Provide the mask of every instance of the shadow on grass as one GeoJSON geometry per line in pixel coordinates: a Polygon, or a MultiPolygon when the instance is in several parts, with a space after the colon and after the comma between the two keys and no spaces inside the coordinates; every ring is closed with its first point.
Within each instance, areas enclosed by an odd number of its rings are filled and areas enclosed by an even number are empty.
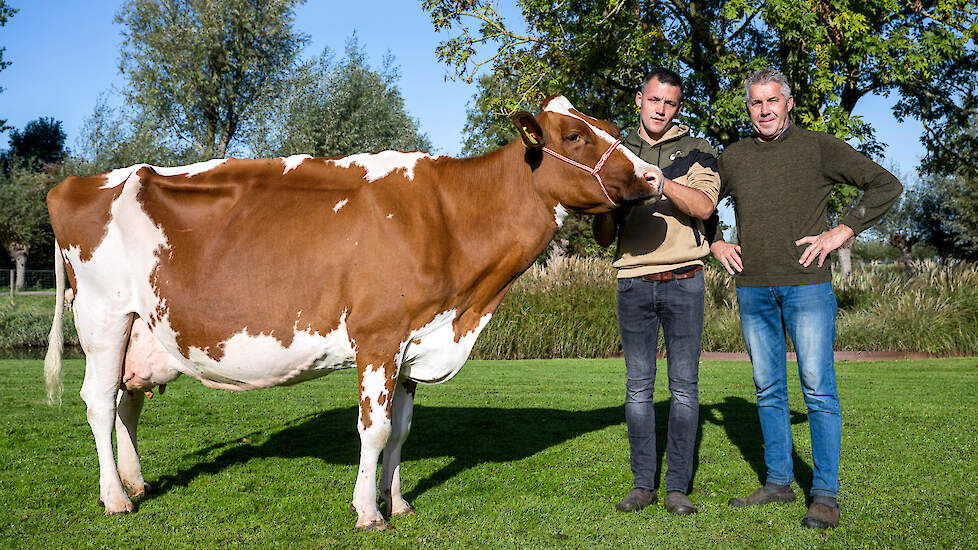
{"type": "MultiPolygon", "coordinates": [[[[521,460],[567,440],[625,422],[621,406],[582,411],[574,411],[538,408],[433,407],[416,406],[410,434],[402,452],[403,461],[451,456],[451,462],[417,483],[405,496],[410,501],[471,468],[486,463],[500,463],[521,460]]],[[[314,457],[331,464],[355,466],[359,464],[359,437],[355,427],[357,407],[347,407],[322,412],[299,418],[261,443],[253,445],[244,441],[256,434],[212,445],[193,453],[202,460],[192,467],[150,482],[157,488],[149,499],[178,487],[185,487],[200,475],[212,475],[256,458],[278,457],[283,458],[314,457]],[[222,449],[213,460],[205,457],[222,449]]],[[[351,479],[355,474],[355,469],[350,470],[351,479]]]]}
{"type": "MultiPolygon", "coordinates": [[[[501,463],[524,459],[544,450],[587,433],[624,423],[622,406],[580,411],[534,408],[437,407],[416,406],[411,431],[402,454],[405,461],[444,457],[453,458],[449,463],[417,483],[405,496],[410,501],[467,470],[485,463],[501,463]]],[[[156,479],[154,495],[163,494],[175,487],[185,487],[201,475],[211,475],[257,458],[289,458],[314,457],[331,464],[354,466],[359,464],[359,436],[355,428],[357,408],[353,406],[320,412],[296,419],[258,445],[246,441],[263,435],[259,432],[208,446],[192,454],[201,460],[190,468],[156,479]],[[207,457],[216,451],[221,453],[212,459],[207,457]]],[[[722,427],[728,438],[755,472],[759,485],[763,483],[766,472],[763,455],[763,440],[754,403],[738,397],[726,397],[722,402],[701,405],[694,455],[693,485],[695,483],[703,425],[708,422],[722,427]]],[[[669,400],[661,400],[655,404],[657,450],[657,486],[662,479],[667,437],[669,400]]],[[[812,468],[794,451],[793,456],[797,483],[807,494],[812,482],[812,468]]],[[[802,412],[791,411],[791,424],[805,423],[806,417],[802,412]]],[[[627,447],[627,438],[623,435],[621,444],[627,447]]]]}
{"type": "MultiPolygon", "coordinates": [[[[699,456],[699,446],[703,423],[708,422],[722,427],[731,443],[736,446],[757,476],[759,486],[765,482],[766,476],[763,438],[758,418],[756,404],[739,397],[727,397],[721,402],[700,407],[700,432],[697,437],[696,446],[696,456],[699,456]]],[[[813,481],[813,471],[808,461],[802,459],[793,448],[792,457],[796,482],[807,496],[813,481]]],[[[792,410],[790,414],[790,424],[799,424],[807,421],[807,414],[792,410]]]]}

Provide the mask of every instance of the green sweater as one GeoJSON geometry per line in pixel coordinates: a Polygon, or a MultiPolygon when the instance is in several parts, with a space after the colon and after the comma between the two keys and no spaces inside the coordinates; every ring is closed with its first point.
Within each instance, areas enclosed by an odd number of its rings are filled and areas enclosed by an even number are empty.
{"type": "MultiPolygon", "coordinates": [[[[730,196],[734,204],[738,241],[742,249],[743,271],[735,277],[737,286],[775,286],[825,283],[831,280],[830,261],[819,268],[816,260],[806,268],[797,262],[808,245],[796,246],[795,241],[806,236],[817,235],[827,230],[827,203],[833,186],[842,183],[854,185],[864,191],[862,198],[840,222],[858,234],[878,221],[902,192],[902,185],[894,176],[838,138],[822,132],[810,131],[793,124],[774,142],[763,142],[755,138],[744,139],[728,147],[720,157],[721,197],[730,196]]],[[[722,234],[717,227],[712,232],[711,242],[722,239],[722,234]]]]}

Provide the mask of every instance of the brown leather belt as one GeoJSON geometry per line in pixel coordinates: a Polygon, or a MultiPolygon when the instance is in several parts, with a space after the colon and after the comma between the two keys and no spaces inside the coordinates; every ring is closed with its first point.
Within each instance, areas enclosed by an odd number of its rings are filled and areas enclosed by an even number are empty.
{"type": "Polygon", "coordinates": [[[678,274],[672,271],[650,274],[642,276],[643,279],[651,281],[669,281],[675,279],[685,279],[693,277],[697,272],[702,270],[702,266],[696,266],[694,269],[678,274]]]}

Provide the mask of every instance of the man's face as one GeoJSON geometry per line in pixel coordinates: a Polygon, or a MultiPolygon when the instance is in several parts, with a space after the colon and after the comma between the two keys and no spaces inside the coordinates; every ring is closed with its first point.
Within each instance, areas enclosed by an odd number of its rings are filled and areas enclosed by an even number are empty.
{"type": "Polygon", "coordinates": [[[653,141],[661,138],[672,120],[678,113],[681,107],[681,92],[678,86],[663,83],[652,77],[636,95],[636,104],[640,109],[640,119],[641,123],[640,134],[644,132],[645,136],[653,141]]]}
{"type": "Polygon", "coordinates": [[[759,138],[764,141],[769,141],[780,135],[788,125],[788,116],[793,106],[793,97],[784,97],[779,83],[773,82],[765,82],[752,85],[748,91],[749,98],[747,103],[748,113],[755,131],[759,138]]]}

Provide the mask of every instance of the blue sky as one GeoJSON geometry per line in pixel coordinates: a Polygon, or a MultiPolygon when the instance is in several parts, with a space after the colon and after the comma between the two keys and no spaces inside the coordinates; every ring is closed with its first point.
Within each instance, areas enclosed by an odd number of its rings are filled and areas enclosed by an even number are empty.
{"type": "MultiPolygon", "coordinates": [[[[85,119],[92,113],[99,94],[125,84],[117,69],[121,29],[111,21],[121,2],[106,0],[8,0],[8,5],[20,10],[0,31],[0,46],[6,47],[5,59],[14,63],[0,74],[0,115],[17,129],[42,115],[61,120],[68,135],[68,145],[73,148],[85,119]]],[[[297,9],[296,28],[312,37],[303,57],[315,56],[326,46],[341,56],[345,42],[355,30],[367,51],[372,65],[377,69],[386,50],[392,51],[401,70],[400,88],[408,110],[430,137],[437,153],[455,155],[460,152],[466,107],[476,88],[447,78],[447,68],[435,59],[434,48],[448,35],[435,33],[428,17],[421,9],[419,0],[363,0],[351,2],[310,0],[297,9]]],[[[880,139],[888,146],[885,164],[893,163],[906,174],[912,173],[924,151],[918,140],[922,129],[916,121],[897,123],[890,112],[893,99],[864,98],[855,111],[876,127],[880,139]]],[[[502,0],[503,14],[517,15],[510,0],[502,0]]],[[[7,135],[0,135],[0,148],[6,147],[7,135]]]]}

